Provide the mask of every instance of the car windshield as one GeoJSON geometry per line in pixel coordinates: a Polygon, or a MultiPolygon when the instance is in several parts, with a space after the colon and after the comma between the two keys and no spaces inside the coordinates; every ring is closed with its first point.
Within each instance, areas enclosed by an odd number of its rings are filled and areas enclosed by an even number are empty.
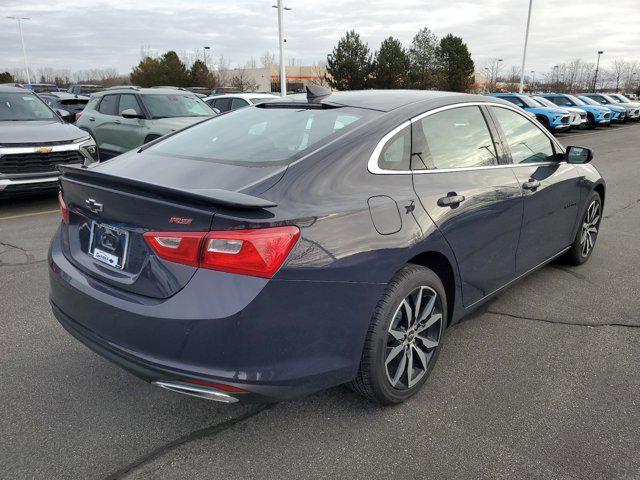
{"type": "Polygon", "coordinates": [[[515,98],[517,98],[521,100],[526,106],[535,108],[540,106],[532,98],[525,96],[519,96],[515,98]]]}
{"type": "Polygon", "coordinates": [[[579,98],[585,102],[585,104],[591,105],[600,106],[601,106],[601,104],[595,100],[589,97],[584,96],[579,98]]]}
{"type": "Polygon", "coordinates": [[[91,93],[95,93],[103,91],[106,87],[98,86],[81,86],[80,89],[80,93],[83,94],[91,93]]]}
{"type": "Polygon", "coordinates": [[[629,103],[632,101],[629,99],[621,94],[613,94],[608,96],[612,97],[615,101],[616,100],[620,103],[629,103]]]}
{"type": "Polygon", "coordinates": [[[215,112],[195,95],[171,94],[148,94],[141,96],[143,102],[153,118],[194,117],[202,117],[215,115],[215,112]]]}
{"type": "Polygon", "coordinates": [[[558,106],[553,103],[546,98],[538,96],[531,97],[541,105],[541,106],[554,108],[558,106]]]}
{"type": "Polygon", "coordinates": [[[36,95],[29,93],[0,93],[0,121],[27,121],[50,120],[55,118],[53,113],[36,95]]]}
{"type": "Polygon", "coordinates": [[[585,105],[585,102],[584,102],[577,97],[573,95],[566,95],[566,97],[572,101],[577,105],[585,105]]]}
{"type": "Polygon", "coordinates": [[[269,108],[255,107],[235,110],[187,129],[183,132],[169,137],[148,149],[155,153],[219,163],[252,166],[283,165],[291,163],[313,147],[342,135],[380,113],[374,111],[345,107],[332,109],[298,108],[269,108]]]}
{"type": "Polygon", "coordinates": [[[32,91],[36,93],[58,92],[59,90],[58,86],[52,85],[33,85],[31,88],[32,91]]]}

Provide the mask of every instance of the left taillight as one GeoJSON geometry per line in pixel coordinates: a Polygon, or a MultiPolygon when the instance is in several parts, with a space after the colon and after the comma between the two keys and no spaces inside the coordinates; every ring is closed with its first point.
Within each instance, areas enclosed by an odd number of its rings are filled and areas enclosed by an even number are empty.
{"type": "Polygon", "coordinates": [[[199,232],[148,232],[144,234],[145,240],[159,257],[173,262],[215,270],[266,278],[272,278],[282,265],[298,240],[300,232],[297,226],[283,226],[258,229],[199,232]]]}
{"type": "Polygon", "coordinates": [[[63,191],[59,190],[58,195],[58,199],[62,218],[65,224],[69,224],[69,213],[68,208],[63,198],[62,192],[63,191]]]}

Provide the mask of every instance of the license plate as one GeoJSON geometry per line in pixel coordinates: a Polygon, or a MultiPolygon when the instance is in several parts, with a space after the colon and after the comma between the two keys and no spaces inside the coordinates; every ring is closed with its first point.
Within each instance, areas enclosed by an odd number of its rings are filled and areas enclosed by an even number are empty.
{"type": "Polygon", "coordinates": [[[104,224],[93,222],[91,231],[91,235],[89,245],[89,254],[96,260],[106,264],[114,268],[123,269],[125,264],[129,237],[129,232],[116,227],[104,224]]]}

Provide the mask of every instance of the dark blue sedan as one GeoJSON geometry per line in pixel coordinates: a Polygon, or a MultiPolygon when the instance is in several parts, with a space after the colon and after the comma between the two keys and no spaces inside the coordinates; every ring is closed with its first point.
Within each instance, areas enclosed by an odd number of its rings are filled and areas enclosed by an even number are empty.
{"type": "Polygon", "coordinates": [[[578,147],[563,148],[540,123],[509,102],[490,97],[428,91],[371,91],[332,93],[315,87],[308,94],[239,109],[206,121],[89,168],[62,167],[60,202],[63,218],[49,251],[50,297],[55,316],[70,333],[92,349],[144,379],[170,390],[222,402],[283,400],[347,382],[366,398],[385,404],[401,403],[422,388],[439,355],[444,331],[511,283],[560,256],[573,266],[588,261],[596,244],[605,196],[605,183],[590,162],[592,151],[578,147]]]}

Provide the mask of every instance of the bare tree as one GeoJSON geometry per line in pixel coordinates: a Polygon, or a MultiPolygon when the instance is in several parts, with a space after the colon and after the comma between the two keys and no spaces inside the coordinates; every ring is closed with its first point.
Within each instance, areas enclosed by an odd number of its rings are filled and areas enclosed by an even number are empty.
{"type": "Polygon", "coordinates": [[[256,60],[253,56],[246,62],[245,67],[245,68],[250,69],[256,69],[257,67],[257,62],[256,60]]]}
{"type": "Polygon", "coordinates": [[[230,81],[232,86],[236,88],[242,92],[252,92],[258,90],[259,84],[255,80],[244,68],[243,68],[234,70],[230,81]]]}
{"type": "Polygon", "coordinates": [[[623,82],[623,79],[629,67],[628,63],[624,60],[616,57],[613,61],[609,70],[611,79],[615,86],[615,90],[619,91],[620,87],[623,82]]]}
{"type": "Polygon", "coordinates": [[[314,78],[310,80],[310,83],[328,88],[329,84],[327,74],[326,61],[318,61],[313,65],[314,78]]]}
{"type": "Polygon", "coordinates": [[[231,62],[229,59],[225,58],[223,54],[220,54],[215,64],[215,74],[218,80],[219,85],[226,86],[230,82],[232,75],[230,68],[231,62]]]}
{"type": "Polygon", "coordinates": [[[488,59],[484,66],[484,70],[488,79],[487,86],[488,91],[494,91],[502,68],[502,60],[496,57],[488,59]]]}
{"type": "Polygon", "coordinates": [[[264,68],[269,68],[273,65],[275,64],[275,54],[270,51],[266,51],[261,55],[260,59],[260,63],[263,69],[264,68]]]}

